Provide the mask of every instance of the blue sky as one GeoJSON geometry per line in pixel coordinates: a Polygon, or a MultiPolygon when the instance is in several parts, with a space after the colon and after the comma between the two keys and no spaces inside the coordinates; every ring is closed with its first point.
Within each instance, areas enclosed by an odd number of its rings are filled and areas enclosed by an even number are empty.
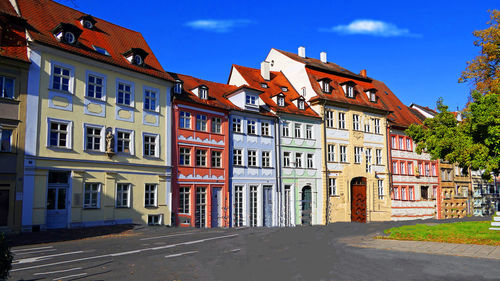
{"type": "Polygon", "coordinates": [[[251,67],[258,67],[272,47],[296,53],[298,46],[305,46],[307,56],[318,58],[321,51],[327,52],[329,61],[336,63],[354,72],[367,69],[368,76],[385,82],[405,104],[416,103],[434,108],[437,97],[442,97],[452,110],[463,106],[469,95],[470,84],[458,84],[457,80],[469,61],[479,53],[479,48],[473,46],[472,31],[486,28],[489,17],[488,9],[500,9],[499,0],[455,1],[318,1],[314,0],[292,1],[192,1],[188,0],[180,1],[145,0],[141,1],[109,0],[57,0],[61,3],[122,26],[141,32],[164,68],[168,70],[222,83],[227,83],[231,63],[251,67]]]}

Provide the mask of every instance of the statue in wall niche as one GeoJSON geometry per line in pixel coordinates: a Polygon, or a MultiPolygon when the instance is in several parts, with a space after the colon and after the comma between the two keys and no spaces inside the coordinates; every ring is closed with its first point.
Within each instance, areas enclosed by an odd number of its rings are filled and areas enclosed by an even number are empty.
{"type": "Polygon", "coordinates": [[[106,131],[106,153],[109,154],[114,154],[114,136],[111,128],[109,126],[106,131]]]}

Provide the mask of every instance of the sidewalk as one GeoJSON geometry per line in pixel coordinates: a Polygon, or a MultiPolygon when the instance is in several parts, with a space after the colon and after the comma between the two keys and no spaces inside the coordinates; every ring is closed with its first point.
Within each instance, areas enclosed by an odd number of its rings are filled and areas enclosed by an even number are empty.
{"type": "Polygon", "coordinates": [[[344,238],[340,239],[339,241],[353,247],[366,248],[395,251],[412,252],[437,255],[446,255],[479,258],[495,259],[500,260],[500,246],[479,245],[471,244],[461,244],[436,242],[416,241],[393,240],[372,238],[372,236],[363,236],[344,238]]]}

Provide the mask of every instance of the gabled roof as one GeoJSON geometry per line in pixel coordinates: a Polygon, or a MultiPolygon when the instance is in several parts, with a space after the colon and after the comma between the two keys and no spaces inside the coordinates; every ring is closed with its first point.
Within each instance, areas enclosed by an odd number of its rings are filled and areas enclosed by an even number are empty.
{"type": "MultiPolygon", "coordinates": [[[[173,81],[172,77],[164,71],[143,37],[139,32],[133,31],[97,18],[95,26],[91,29],[83,28],[79,20],[86,14],[50,0],[17,0],[19,9],[22,17],[27,20],[29,27],[28,31],[32,39],[36,42],[79,55],[127,69],[163,79],[173,81]],[[52,34],[52,30],[61,23],[68,23],[82,28],[82,32],[76,45],[72,45],[61,42],[52,34]],[[144,59],[144,67],[131,64],[122,54],[133,48],[139,48],[150,54],[144,59]],[[110,56],[101,54],[94,50],[93,45],[106,49],[110,56]]],[[[3,3],[8,1],[2,0],[3,3]]]]}
{"type": "Polygon", "coordinates": [[[271,110],[277,113],[286,113],[316,117],[319,117],[317,113],[307,104],[305,105],[305,109],[303,110],[298,109],[296,105],[293,101],[302,96],[297,92],[282,72],[270,71],[270,80],[264,80],[261,75],[260,69],[256,69],[237,65],[232,65],[241,75],[249,85],[250,87],[259,88],[264,92],[258,96],[268,105],[271,110]],[[282,93],[285,97],[285,106],[283,107],[278,106],[272,97],[282,93]],[[259,85],[262,83],[266,83],[269,88],[263,88],[259,85]],[[282,91],[282,87],[287,87],[288,91],[284,92],[282,91]]]}
{"type": "Polygon", "coordinates": [[[409,106],[411,107],[413,107],[411,106],[416,107],[427,113],[431,115],[437,115],[438,113],[434,110],[428,107],[426,107],[413,103],[409,106]]]}
{"type": "Polygon", "coordinates": [[[0,38],[0,56],[22,61],[29,62],[27,55],[26,39],[24,25],[25,27],[25,21],[19,17],[9,1],[3,0],[0,3],[0,27],[3,31],[0,38]]]}
{"type": "Polygon", "coordinates": [[[168,74],[177,79],[183,80],[183,90],[182,94],[173,94],[175,98],[179,100],[217,108],[227,110],[239,110],[239,108],[232,103],[226,98],[224,96],[229,93],[236,91],[241,88],[236,86],[218,83],[201,79],[186,75],[173,73],[168,74]],[[208,89],[208,99],[206,100],[200,98],[195,94],[191,90],[203,85],[205,85],[208,89]]]}
{"type": "Polygon", "coordinates": [[[306,68],[306,71],[316,95],[316,96],[310,99],[310,102],[325,100],[376,109],[378,110],[389,111],[389,109],[382,103],[377,100],[375,103],[371,102],[365,93],[365,90],[376,88],[378,91],[376,92],[380,93],[387,88],[383,83],[375,83],[376,80],[357,80],[318,70],[306,68]],[[354,83],[355,94],[354,98],[348,98],[345,93],[341,85],[347,83],[354,83]],[[328,93],[324,93],[317,81],[325,78],[330,79],[331,91],[328,93]]]}
{"type": "Polygon", "coordinates": [[[341,75],[345,75],[364,80],[370,80],[370,78],[364,77],[348,70],[334,63],[330,62],[324,63],[317,59],[313,58],[308,58],[310,57],[303,58],[298,55],[297,54],[273,48],[275,50],[283,54],[296,61],[301,62],[305,64],[309,67],[329,72],[333,72],[341,75]]]}

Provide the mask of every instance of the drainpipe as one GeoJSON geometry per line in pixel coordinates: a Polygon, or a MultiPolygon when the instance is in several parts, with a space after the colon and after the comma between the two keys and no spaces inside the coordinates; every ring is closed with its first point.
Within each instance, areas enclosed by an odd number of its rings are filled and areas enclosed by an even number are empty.
{"type": "Polygon", "coordinates": [[[323,103],[322,112],[323,116],[322,120],[323,132],[323,143],[324,165],[324,169],[326,185],[327,192],[326,193],[326,208],[325,221],[325,225],[329,225],[329,216],[330,206],[329,202],[330,197],[328,187],[329,182],[328,173],[328,166],[327,155],[328,157],[327,148],[327,137],[326,132],[327,134],[326,125],[326,119],[325,108],[326,102],[324,99],[323,103]]]}
{"type": "Polygon", "coordinates": [[[278,226],[283,226],[282,202],[282,189],[281,182],[282,184],[281,167],[281,159],[280,157],[281,153],[281,149],[280,142],[281,144],[280,123],[280,117],[276,115],[275,126],[275,157],[276,181],[277,181],[276,185],[278,197],[278,226]]]}
{"type": "Polygon", "coordinates": [[[393,192],[393,184],[392,157],[391,148],[392,144],[391,142],[390,127],[389,122],[387,119],[386,132],[386,136],[387,134],[386,141],[387,145],[386,146],[387,150],[388,168],[389,188],[389,192],[388,197],[389,195],[389,200],[391,200],[391,217],[392,215],[392,201],[391,192],[393,192]]]}

